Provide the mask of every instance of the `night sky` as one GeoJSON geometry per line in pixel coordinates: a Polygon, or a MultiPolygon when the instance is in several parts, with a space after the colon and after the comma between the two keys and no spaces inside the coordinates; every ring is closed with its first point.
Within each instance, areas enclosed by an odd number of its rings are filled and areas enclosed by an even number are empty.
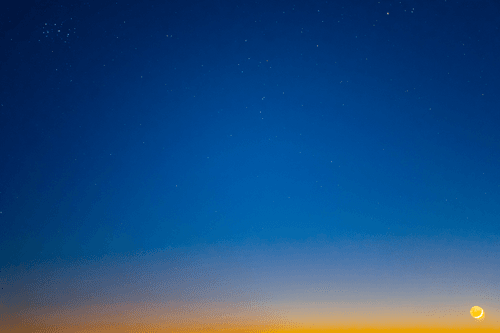
{"type": "Polygon", "coordinates": [[[0,332],[40,332],[323,332],[378,329],[416,331],[454,329],[489,332],[500,329],[500,2],[491,0],[468,0],[190,1],[56,1],[7,1],[0,5],[0,308],[0,332]],[[469,312],[472,306],[483,307],[484,317],[476,321],[469,312]]]}

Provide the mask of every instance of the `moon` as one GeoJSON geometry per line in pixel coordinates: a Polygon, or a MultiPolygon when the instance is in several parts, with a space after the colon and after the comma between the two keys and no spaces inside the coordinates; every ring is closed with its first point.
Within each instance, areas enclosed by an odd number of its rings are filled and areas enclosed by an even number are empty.
{"type": "Polygon", "coordinates": [[[471,316],[476,319],[480,320],[484,318],[484,311],[481,307],[477,306],[473,306],[470,311],[471,316]]]}

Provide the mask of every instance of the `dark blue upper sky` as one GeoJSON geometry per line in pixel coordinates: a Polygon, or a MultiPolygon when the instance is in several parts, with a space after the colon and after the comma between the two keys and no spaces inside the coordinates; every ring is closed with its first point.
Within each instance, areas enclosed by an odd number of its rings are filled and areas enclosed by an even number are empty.
{"type": "Polygon", "coordinates": [[[1,250],[0,266],[57,257],[74,258],[174,246],[192,246],[222,242],[304,240],[321,235],[336,238],[351,234],[436,236],[446,232],[458,237],[498,235],[500,176],[499,96],[500,6],[496,1],[358,1],[91,1],[87,2],[45,1],[5,4],[0,11],[0,206],[1,250]]]}

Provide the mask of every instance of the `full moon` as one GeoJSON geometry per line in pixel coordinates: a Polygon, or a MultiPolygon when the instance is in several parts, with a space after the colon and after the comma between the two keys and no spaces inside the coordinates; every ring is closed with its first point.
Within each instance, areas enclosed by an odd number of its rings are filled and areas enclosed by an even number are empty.
{"type": "Polygon", "coordinates": [[[484,311],[481,307],[477,306],[473,306],[470,311],[471,316],[476,319],[480,320],[484,318],[484,311]]]}

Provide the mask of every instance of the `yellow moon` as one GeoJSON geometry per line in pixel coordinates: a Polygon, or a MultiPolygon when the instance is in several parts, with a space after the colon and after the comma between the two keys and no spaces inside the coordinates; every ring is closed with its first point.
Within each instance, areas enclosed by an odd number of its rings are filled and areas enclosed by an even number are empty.
{"type": "Polygon", "coordinates": [[[484,312],[482,308],[478,306],[473,306],[470,311],[471,316],[476,319],[480,319],[484,316],[484,312]]]}

